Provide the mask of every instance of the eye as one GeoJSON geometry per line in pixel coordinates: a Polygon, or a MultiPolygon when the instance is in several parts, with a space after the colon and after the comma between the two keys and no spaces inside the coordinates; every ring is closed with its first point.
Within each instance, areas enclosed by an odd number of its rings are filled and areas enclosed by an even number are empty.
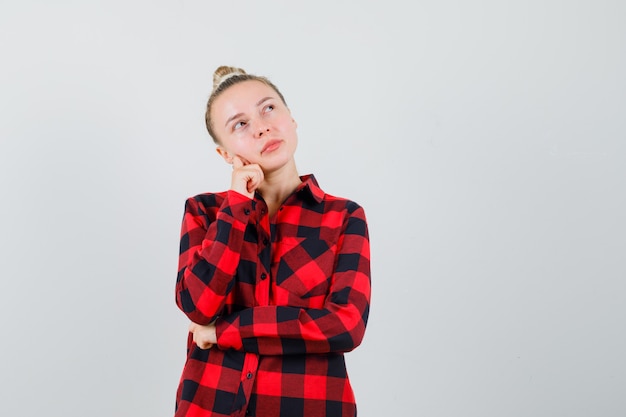
{"type": "Polygon", "coordinates": [[[268,105],[264,108],[264,113],[266,113],[270,112],[274,110],[274,105],[272,104],[268,105]]]}
{"type": "Polygon", "coordinates": [[[233,126],[233,130],[237,130],[240,129],[246,125],[246,122],[242,121],[238,121],[240,122],[236,122],[233,126]]]}

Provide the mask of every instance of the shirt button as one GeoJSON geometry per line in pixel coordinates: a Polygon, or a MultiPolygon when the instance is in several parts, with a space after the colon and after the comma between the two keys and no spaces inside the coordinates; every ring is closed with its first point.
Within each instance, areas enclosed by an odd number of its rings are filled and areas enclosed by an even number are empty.
{"type": "Polygon", "coordinates": [[[261,275],[261,279],[264,280],[267,278],[267,274],[266,273],[262,273],[261,275]]]}
{"type": "Polygon", "coordinates": [[[247,378],[248,379],[252,379],[253,375],[251,372],[248,372],[246,376],[247,378]]]}
{"type": "Polygon", "coordinates": [[[244,214],[247,215],[251,214],[250,213],[250,210],[247,208],[244,209],[244,214]]]}

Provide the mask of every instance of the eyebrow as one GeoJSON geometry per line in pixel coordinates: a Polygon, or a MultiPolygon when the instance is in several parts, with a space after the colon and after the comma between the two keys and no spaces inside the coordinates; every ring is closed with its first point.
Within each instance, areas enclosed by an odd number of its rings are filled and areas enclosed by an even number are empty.
{"type": "MultiPolygon", "coordinates": [[[[225,124],[226,127],[232,120],[233,120],[243,115],[243,113],[238,113],[228,118],[225,124]]],[[[264,103],[264,102],[268,100],[275,99],[274,97],[268,96],[259,100],[256,104],[257,107],[264,103]]]]}

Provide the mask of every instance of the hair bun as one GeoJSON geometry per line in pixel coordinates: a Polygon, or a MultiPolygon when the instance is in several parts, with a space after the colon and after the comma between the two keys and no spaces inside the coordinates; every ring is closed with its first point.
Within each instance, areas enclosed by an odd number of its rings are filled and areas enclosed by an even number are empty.
{"type": "Polygon", "coordinates": [[[215,89],[226,79],[232,76],[239,75],[244,75],[247,73],[242,69],[237,67],[225,66],[219,66],[215,71],[213,75],[213,88],[215,89]]]}

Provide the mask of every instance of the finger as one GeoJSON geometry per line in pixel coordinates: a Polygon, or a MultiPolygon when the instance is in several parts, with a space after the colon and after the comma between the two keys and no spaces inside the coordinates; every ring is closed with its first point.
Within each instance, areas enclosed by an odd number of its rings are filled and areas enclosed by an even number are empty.
{"type": "Polygon", "coordinates": [[[232,160],[233,162],[233,169],[237,169],[242,167],[244,166],[243,162],[238,156],[234,156],[232,160]]]}
{"type": "Polygon", "coordinates": [[[261,165],[255,164],[246,165],[246,168],[251,175],[257,177],[261,180],[263,179],[264,175],[263,171],[260,166],[261,165]]]}
{"type": "Polygon", "coordinates": [[[256,190],[262,182],[258,175],[253,175],[250,180],[247,184],[247,188],[249,192],[252,192],[256,190]]]}
{"type": "Polygon", "coordinates": [[[238,155],[236,157],[240,159],[244,166],[245,165],[249,165],[252,163],[243,157],[238,155]]]}
{"type": "Polygon", "coordinates": [[[256,165],[250,176],[250,178],[248,183],[247,186],[249,192],[252,192],[258,188],[262,182],[264,178],[264,176],[263,172],[258,165],[256,165]]]}

